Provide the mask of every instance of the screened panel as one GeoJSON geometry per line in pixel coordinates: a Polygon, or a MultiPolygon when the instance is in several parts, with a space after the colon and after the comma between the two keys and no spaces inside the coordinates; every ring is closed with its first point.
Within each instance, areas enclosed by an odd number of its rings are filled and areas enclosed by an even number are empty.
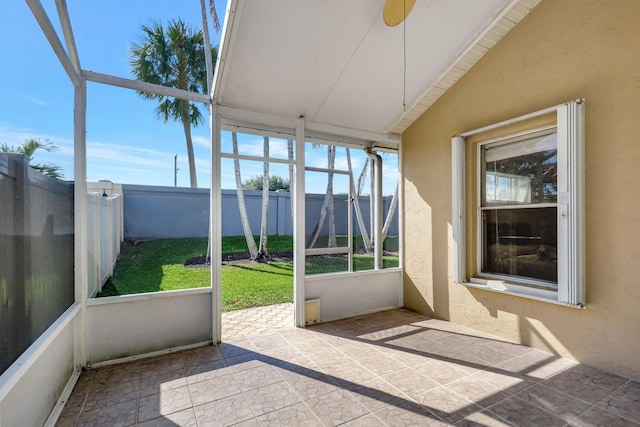
{"type": "Polygon", "coordinates": [[[323,255],[306,255],[306,274],[311,275],[320,274],[324,274],[350,271],[349,266],[349,254],[325,254],[323,255]]]}
{"type": "Polygon", "coordinates": [[[0,171],[0,226],[0,373],[4,372],[74,301],[74,236],[73,185],[40,174],[29,168],[27,158],[20,155],[5,156],[0,154],[0,162],[7,161],[8,168],[0,171]]]}
{"type": "Polygon", "coordinates": [[[237,145],[237,154],[243,156],[265,157],[278,160],[295,160],[295,143],[293,135],[279,135],[275,136],[269,133],[259,134],[254,134],[238,131],[225,130],[221,132],[221,153],[226,154],[234,154],[234,138],[237,145]]]}
{"type": "Polygon", "coordinates": [[[305,234],[306,248],[326,248],[349,247],[350,221],[349,210],[350,206],[349,195],[349,175],[334,173],[307,171],[305,177],[307,188],[305,196],[306,234],[305,234]]]}

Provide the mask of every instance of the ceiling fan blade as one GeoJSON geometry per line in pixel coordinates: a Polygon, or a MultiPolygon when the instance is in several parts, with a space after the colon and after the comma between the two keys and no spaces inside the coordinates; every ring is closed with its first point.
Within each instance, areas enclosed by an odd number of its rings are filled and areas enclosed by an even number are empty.
{"type": "Polygon", "coordinates": [[[395,26],[399,24],[408,16],[412,9],[415,4],[415,0],[386,0],[386,2],[383,11],[383,18],[386,25],[391,27],[395,26]]]}

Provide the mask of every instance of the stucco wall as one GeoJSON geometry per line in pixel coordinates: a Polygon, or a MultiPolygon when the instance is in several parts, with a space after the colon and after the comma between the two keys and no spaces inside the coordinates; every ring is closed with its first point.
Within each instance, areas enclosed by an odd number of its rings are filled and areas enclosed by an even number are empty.
{"type": "Polygon", "coordinates": [[[640,232],[640,57],[639,1],[543,0],[533,11],[403,134],[405,268],[404,299],[406,306],[577,360],[596,367],[640,379],[640,300],[638,236],[640,232]],[[451,136],[577,98],[586,98],[586,241],[587,309],[581,310],[466,287],[452,282],[451,203],[451,136]]]}

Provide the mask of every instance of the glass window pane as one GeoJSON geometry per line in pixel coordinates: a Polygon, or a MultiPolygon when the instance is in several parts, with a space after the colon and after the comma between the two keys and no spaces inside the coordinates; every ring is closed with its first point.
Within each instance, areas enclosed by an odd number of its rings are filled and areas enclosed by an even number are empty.
{"type": "Polygon", "coordinates": [[[513,275],[557,283],[557,219],[555,206],[546,208],[516,209],[500,209],[486,210],[482,211],[483,255],[482,272],[513,275]]]}
{"type": "Polygon", "coordinates": [[[510,204],[555,203],[557,199],[557,148],[555,148],[555,133],[542,138],[537,138],[486,148],[484,154],[485,168],[483,188],[483,206],[490,206],[510,204]]]}

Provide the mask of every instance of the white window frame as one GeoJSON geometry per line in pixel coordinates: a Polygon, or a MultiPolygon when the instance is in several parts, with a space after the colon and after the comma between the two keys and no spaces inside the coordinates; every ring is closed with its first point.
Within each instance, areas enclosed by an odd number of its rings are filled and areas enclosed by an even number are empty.
{"type": "Polygon", "coordinates": [[[584,99],[579,99],[455,136],[452,140],[452,215],[453,237],[453,280],[466,286],[473,287],[580,308],[586,307],[585,276],[584,172],[584,99]],[[556,112],[557,150],[558,154],[557,203],[558,241],[557,255],[558,259],[558,284],[557,291],[528,286],[522,282],[518,283],[514,281],[476,277],[477,271],[471,278],[466,275],[467,266],[466,257],[467,246],[466,239],[466,217],[467,213],[465,181],[466,170],[465,155],[466,137],[556,112]]]}

